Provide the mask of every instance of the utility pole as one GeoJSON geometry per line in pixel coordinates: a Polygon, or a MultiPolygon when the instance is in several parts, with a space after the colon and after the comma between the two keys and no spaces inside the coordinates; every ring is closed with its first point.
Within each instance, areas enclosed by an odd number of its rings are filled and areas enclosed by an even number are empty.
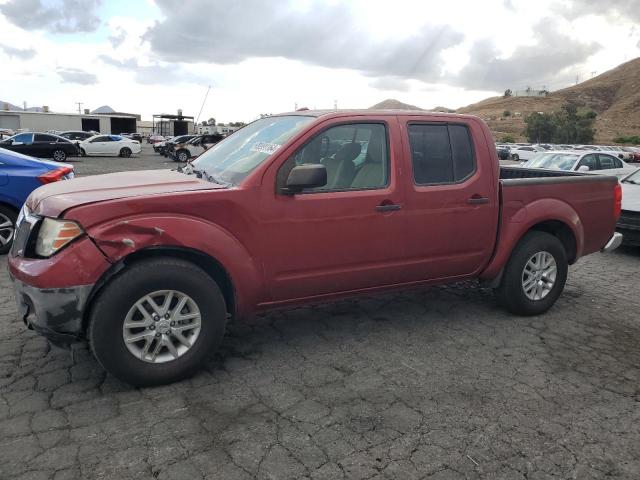
{"type": "Polygon", "coordinates": [[[75,102],[78,106],[78,113],[80,114],[82,113],[81,108],[83,104],[83,102],[75,102]]]}
{"type": "Polygon", "coordinates": [[[592,71],[591,74],[591,78],[592,78],[596,75],[597,71],[592,71]]]}
{"type": "Polygon", "coordinates": [[[337,99],[334,99],[334,110],[338,110],[338,103],[337,99]]]}
{"type": "Polygon", "coordinates": [[[576,85],[580,82],[579,81],[580,76],[578,75],[580,74],[576,75],[575,85],[576,85]]]}
{"type": "Polygon", "coordinates": [[[23,110],[26,111],[27,109],[27,102],[25,101],[23,101],[23,110]]]}
{"type": "Polygon", "coordinates": [[[210,90],[211,88],[210,84],[208,87],[205,95],[199,112],[194,126],[194,131],[195,129],[196,124],[197,126],[201,114],[203,109],[210,90]]]}

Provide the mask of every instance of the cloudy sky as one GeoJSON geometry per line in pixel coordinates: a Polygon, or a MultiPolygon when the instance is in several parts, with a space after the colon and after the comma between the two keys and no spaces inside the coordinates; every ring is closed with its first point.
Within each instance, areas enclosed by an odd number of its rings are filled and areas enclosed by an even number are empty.
{"type": "Polygon", "coordinates": [[[252,120],[261,114],[292,110],[295,105],[313,108],[332,108],[336,100],[340,108],[365,108],[389,97],[427,108],[438,106],[457,108],[509,89],[563,88],[640,55],[640,0],[455,0],[441,1],[419,0],[75,0],[0,0],[0,100],[31,106],[48,105],[54,111],[74,111],[77,101],[92,109],[107,104],[117,110],[142,114],[146,120],[154,113],[173,112],[182,107],[184,113],[197,116],[208,86],[212,86],[200,120],[214,117],[220,121],[252,120]]]}

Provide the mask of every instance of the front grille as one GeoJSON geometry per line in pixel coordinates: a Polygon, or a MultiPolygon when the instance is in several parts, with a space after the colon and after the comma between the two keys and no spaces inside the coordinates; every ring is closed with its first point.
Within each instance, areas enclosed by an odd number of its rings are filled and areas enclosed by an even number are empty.
{"type": "Polygon", "coordinates": [[[11,252],[11,255],[16,256],[27,256],[25,255],[32,245],[40,218],[31,214],[26,206],[24,206],[19,217],[11,252]]]}

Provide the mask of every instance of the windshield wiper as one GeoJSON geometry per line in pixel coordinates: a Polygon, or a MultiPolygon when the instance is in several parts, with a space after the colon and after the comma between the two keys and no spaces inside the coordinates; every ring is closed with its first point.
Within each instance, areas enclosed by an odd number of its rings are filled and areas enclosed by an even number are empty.
{"type": "Polygon", "coordinates": [[[231,186],[231,184],[220,179],[214,176],[207,173],[206,170],[202,169],[203,170],[197,169],[192,169],[192,172],[199,178],[201,178],[213,183],[214,183],[227,187],[231,186]]]}

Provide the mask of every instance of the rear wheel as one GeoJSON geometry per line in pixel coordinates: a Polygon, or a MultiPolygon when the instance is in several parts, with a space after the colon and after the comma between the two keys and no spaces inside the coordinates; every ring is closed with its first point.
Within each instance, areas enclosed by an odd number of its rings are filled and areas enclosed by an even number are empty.
{"type": "Polygon", "coordinates": [[[5,254],[10,250],[15,234],[15,225],[17,217],[17,213],[12,209],[3,205],[0,205],[0,254],[5,254]]]}
{"type": "Polygon", "coordinates": [[[84,148],[80,148],[80,153],[82,157],[86,157],[86,155],[87,155],[85,150],[84,148]]]}
{"type": "Polygon", "coordinates": [[[223,337],[227,316],[224,299],[218,286],[205,272],[195,265],[179,259],[165,258],[142,261],[128,267],[110,282],[99,295],[92,308],[88,336],[91,348],[96,358],[107,371],[119,379],[136,386],[145,386],[169,383],[188,377],[195,373],[206,356],[215,350],[223,337]]]}
{"type": "Polygon", "coordinates": [[[63,151],[65,150],[57,149],[52,153],[52,159],[58,162],[63,162],[66,160],[67,156],[66,152],[63,151]]]}
{"type": "Polygon", "coordinates": [[[514,161],[518,161],[519,160],[519,156],[518,154],[514,154],[513,153],[512,158],[514,161]]]}
{"type": "Polygon", "coordinates": [[[500,285],[496,291],[499,301],[506,309],[515,314],[528,316],[541,314],[547,311],[556,301],[562,293],[566,281],[568,270],[568,264],[564,247],[558,238],[545,232],[533,231],[526,234],[514,250],[506,266],[500,285]]]}
{"type": "Polygon", "coordinates": [[[122,157],[130,157],[132,153],[132,152],[129,148],[125,147],[121,149],[119,155],[122,157]]]}
{"type": "Polygon", "coordinates": [[[182,150],[178,151],[175,157],[175,160],[179,162],[186,162],[189,160],[190,156],[189,152],[185,150],[182,150]]]}

